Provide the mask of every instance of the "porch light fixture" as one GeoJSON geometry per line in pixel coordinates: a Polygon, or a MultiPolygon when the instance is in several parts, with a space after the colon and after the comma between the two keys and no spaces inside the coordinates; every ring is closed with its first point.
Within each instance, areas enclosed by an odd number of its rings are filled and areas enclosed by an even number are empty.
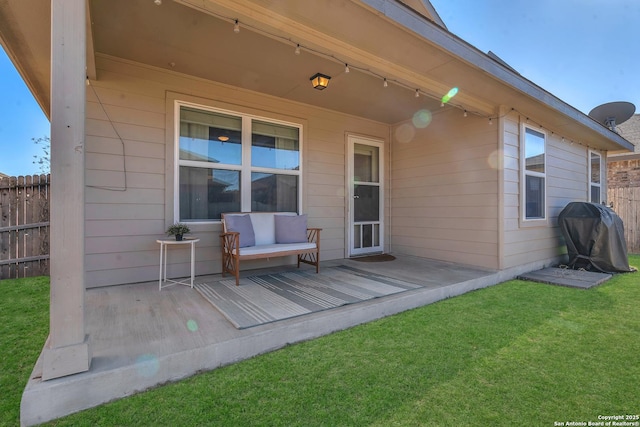
{"type": "Polygon", "coordinates": [[[310,79],[314,88],[320,90],[324,90],[328,85],[329,81],[332,77],[319,73],[314,74],[310,79]]]}

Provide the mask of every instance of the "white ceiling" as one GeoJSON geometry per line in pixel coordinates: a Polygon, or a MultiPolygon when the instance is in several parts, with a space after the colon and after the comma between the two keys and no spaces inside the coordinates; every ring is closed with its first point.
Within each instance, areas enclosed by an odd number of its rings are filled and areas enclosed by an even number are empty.
{"type": "Polygon", "coordinates": [[[296,44],[277,36],[261,34],[243,24],[239,33],[233,32],[233,22],[220,19],[189,7],[167,0],[157,7],[152,0],[91,0],[90,5],[95,52],[123,58],[283,98],[314,105],[386,123],[396,123],[410,118],[417,110],[441,108],[439,101],[423,96],[416,98],[413,89],[392,84],[385,88],[381,77],[360,71],[352,64],[350,73],[345,73],[345,64],[320,53],[311,52],[303,47],[299,56],[294,53],[296,44]],[[317,72],[332,76],[329,87],[322,91],[313,89],[309,79],[317,72]]]}

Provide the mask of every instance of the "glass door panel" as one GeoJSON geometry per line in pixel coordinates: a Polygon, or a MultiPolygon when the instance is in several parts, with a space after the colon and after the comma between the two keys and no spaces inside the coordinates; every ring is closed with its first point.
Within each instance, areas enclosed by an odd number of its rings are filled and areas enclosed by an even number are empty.
{"type": "Polygon", "coordinates": [[[382,245],[381,226],[382,222],[381,169],[381,143],[361,139],[353,137],[350,141],[352,145],[350,162],[351,176],[350,201],[351,239],[350,255],[382,252],[382,245]]]}

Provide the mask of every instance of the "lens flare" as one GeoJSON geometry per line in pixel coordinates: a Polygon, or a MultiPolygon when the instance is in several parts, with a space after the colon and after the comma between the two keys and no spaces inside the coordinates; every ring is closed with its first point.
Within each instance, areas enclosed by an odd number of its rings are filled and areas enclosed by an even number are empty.
{"type": "Polygon", "coordinates": [[[415,135],[415,128],[409,124],[405,123],[396,128],[395,133],[395,137],[398,142],[403,143],[408,143],[412,141],[415,135]]]}
{"type": "Polygon", "coordinates": [[[187,326],[188,330],[192,332],[196,332],[198,329],[198,325],[196,321],[194,320],[188,320],[187,322],[187,326]]]}
{"type": "Polygon", "coordinates": [[[497,150],[495,151],[494,151],[488,156],[487,161],[489,167],[495,170],[499,170],[503,169],[504,157],[504,152],[501,150],[497,150]]]}
{"type": "Polygon", "coordinates": [[[443,105],[444,104],[448,103],[458,92],[459,89],[457,87],[453,87],[453,88],[449,90],[447,94],[443,96],[441,101],[443,105]]]}
{"type": "Polygon", "coordinates": [[[155,355],[149,354],[143,354],[137,358],[136,362],[136,366],[138,374],[143,377],[152,377],[158,372],[159,368],[159,363],[158,359],[155,355]]]}
{"type": "Polygon", "coordinates": [[[425,128],[431,123],[432,119],[432,114],[429,110],[423,109],[416,112],[413,117],[412,122],[415,127],[420,129],[425,128]]]}

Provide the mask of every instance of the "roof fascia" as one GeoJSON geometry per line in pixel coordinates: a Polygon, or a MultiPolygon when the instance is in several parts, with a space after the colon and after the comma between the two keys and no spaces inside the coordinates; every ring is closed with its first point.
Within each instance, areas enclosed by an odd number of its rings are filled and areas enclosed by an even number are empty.
{"type": "Polygon", "coordinates": [[[566,103],[534,83],[495,61],[486,54],[447,30],[431,22],[396,0],[359,0],[365,4],[396,23],[405,27],[473,66],[489,74],[498,80],[530,97],[596,133],[624,149],[633,151],[634,146],[628,141],[599,123],[587,115],[566,103]]]}

